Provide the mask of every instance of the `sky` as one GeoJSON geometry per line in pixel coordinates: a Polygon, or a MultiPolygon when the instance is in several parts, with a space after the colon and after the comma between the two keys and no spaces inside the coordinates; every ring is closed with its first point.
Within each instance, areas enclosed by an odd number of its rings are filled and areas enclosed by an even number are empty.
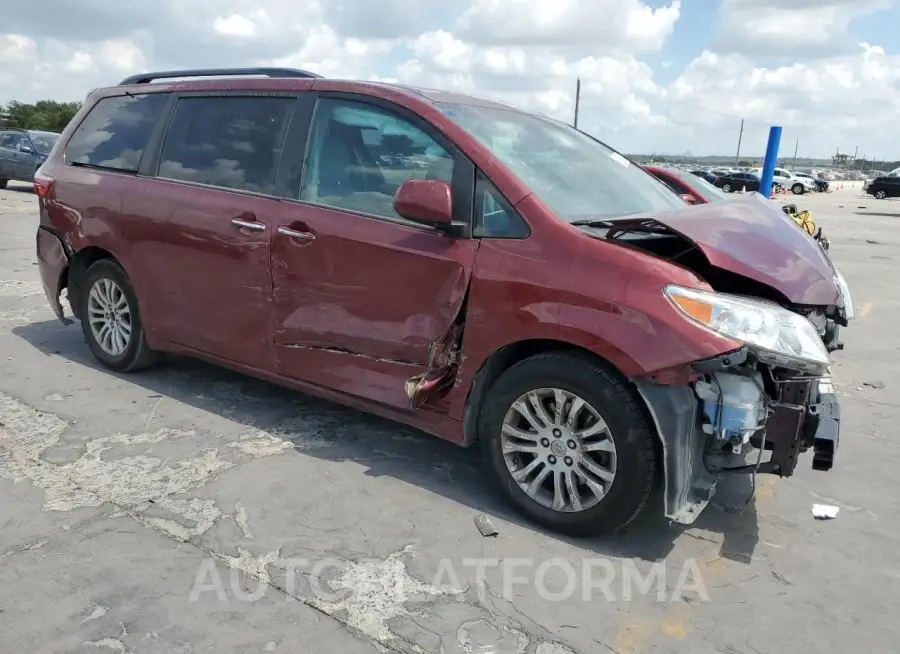
{"type": "Polygon", "coordinates": [[[627,153],[734,155],[741,119],[745,119],[742,154],[762,156],[770,125],[782,125],[781,156],[828,157],[839,151],[875,159],[900,160],[900,0],[513,0],[254,0],[127,0],[42,0],[38,11],[30,3],[10,2],[0,22],[0,101],[82,100],[92,88],[114,84],[131,73],[165,69],[268,65],[299,67],[330,77],[379,80],[459,91],[499,100],[572,122],[577,78],[582,80],[579,127],[627,153]]]}

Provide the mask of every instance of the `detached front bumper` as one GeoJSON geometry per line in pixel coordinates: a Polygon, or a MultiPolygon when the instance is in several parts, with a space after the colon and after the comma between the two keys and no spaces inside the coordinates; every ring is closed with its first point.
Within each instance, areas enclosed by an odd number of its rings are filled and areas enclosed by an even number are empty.
{"type": "Polygon", "coordinates": [[[755,463],[758,451],[751,453],[749,458],[754,464],[724,468],[709,464],[709,456],[716,443],[715,437],[705,432],[701,423],[703,413],[693,389],[687,386],[664,386],[644,380],[633,380],[652,417],[661,441],[664,455],[665,489],[665,513],[668,518],[682,524],[692,524],[712,498],[719,480],[729,474],[771,473],[787,478],[793,474],[802,453],[813,449],[812,468],[824,471],[832,469],[838,446],[840,426],[840,406],[831,381],[825,379],[799,383],[789,382],[782,385],[771,416],[766,421],[762,437],[751,443],[772,453],[758,468],[755,463]]]}
{"type": "Polygon", "coordinates": [[[70,259],[69,255],[60,237],[48,229],[39,226],[36,237],[36,248],[38,265],[45,293],[52,308],[59,319],[65,324],[71,324],[72,320],[66,318],[59,297],[63,287],[70,259]]]}

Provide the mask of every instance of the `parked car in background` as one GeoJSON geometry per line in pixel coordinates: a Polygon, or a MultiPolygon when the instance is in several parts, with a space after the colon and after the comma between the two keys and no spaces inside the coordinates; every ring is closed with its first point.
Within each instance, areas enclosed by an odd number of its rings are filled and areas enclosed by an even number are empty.
{"type": "Polygon", "coordinates": [[[0,188],[6,188],[8,180],[33,182],[35,172],[46,159],[60,134],[45,131],[5,129],[0,131],[0,188]]]}
{"type": "MultiPolygon", "coordinates": [[[[811,192],[816,190],[816,184],[814,179],[803,177],[799,177],[790,171],[783,168],[775,168],[773,174],[773,183],[777,183],[781,187],[788,189],[794,194],[801,195],[806,192],[811,192]]],[[[751,172],[758,177],[762,174],[761,168],[754,168],[751,172]]]]}
{"type": "Polygon", "coordinates": [[[705,179],[696,175],[680,170],[655,166],[644,166],[646,170],[665,184],[689,204],[701,204],[723,202],[729,199],[721,190],[705,179]]]}
{"type": "Polygon", "coordinates": [[[760,181],[758,177],[752,173],[744,172],[736,172],[725,175],[718,176],[713,183],[715,187],[720,188],[726,193],[738,192],[743,190],[748,191],[759,191],[760,187],[760,181]]]}
{"type": "Polygon", "coordinates": [[[692,175],[702,178],[711,183],[715,180],[716,176],[711,172],[706,170],[700,169],[690,171],[692,175]]]}
{"type": "Polygon", "coordinates": [[[125,372],[147,367],[163,352],[178,352],[406,423],[461,445],[479,444],[498,488],[519,511],[551,529],[576,534],[609,531],[630,522],[652,497],[657,480],[664,486],[665,515],[676,522],[692,523],[710,500],[720,477],[737,473],[794,474],[800,451],[811,450],[814,469],[831,469],[838,442],[839,408],[830,377],[830,351],[840,348],[839,329],[854,315],[847,283],[819,247],[774,204],[753,194],[726,202],[691,207],[630,159],[569,125],[493,102],[454,93],[382,83],[336,80],[292,69],[218,70],[140,74],[91,93],[34,179],[40,209],[36,256],[50,306],[63,322],[62,289],[95,358],[111,370],[125,372]],[[771,452],[769,460],[747,467],[747,447],[771,452]]]}
{"type": "Polygon", "coordinates": [[[890,175],[875,178],[864,186],[864,191],[878,199],[884,199],[900,197],[900,176],[894,175],[890,175]]]}
{"type": "Polygon", "coordinates": [[[802,179],[809,179],[814,183],[816,191],[823,192],[827,191],[829,187],[829,184],[826,180],[818,178],[812,174],[808,173],[797,172],[793,175],[802,179]]]}

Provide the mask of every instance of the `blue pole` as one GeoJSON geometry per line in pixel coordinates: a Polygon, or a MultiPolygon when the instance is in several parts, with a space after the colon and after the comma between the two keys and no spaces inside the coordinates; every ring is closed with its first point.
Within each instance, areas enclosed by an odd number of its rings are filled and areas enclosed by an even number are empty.
{"type": "Polygon", "coordinates": [[[759,193],[768,198],[770,197],[774,174],[774,169],[777,163],[778,152],[782,131],[782,127],[778,126],[771,126],[769,134],[767,148],[764,162],[761,174],[759,193]]]}

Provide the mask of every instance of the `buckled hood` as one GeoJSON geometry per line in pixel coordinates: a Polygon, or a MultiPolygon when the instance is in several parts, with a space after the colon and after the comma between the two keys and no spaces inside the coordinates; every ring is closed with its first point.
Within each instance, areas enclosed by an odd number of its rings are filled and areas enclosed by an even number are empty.
{"type": "Polygon", "coordinates": [[[842,301],[833,265],[817,243],[797,226],[776,204],[754,192],[728,202],[699,205],[683,210],[651,216],[654,220],[694,242],[713,266],[730,271],[766,285],[780,292],[792,303],[808,305],[841,305],[842,301]]]}

